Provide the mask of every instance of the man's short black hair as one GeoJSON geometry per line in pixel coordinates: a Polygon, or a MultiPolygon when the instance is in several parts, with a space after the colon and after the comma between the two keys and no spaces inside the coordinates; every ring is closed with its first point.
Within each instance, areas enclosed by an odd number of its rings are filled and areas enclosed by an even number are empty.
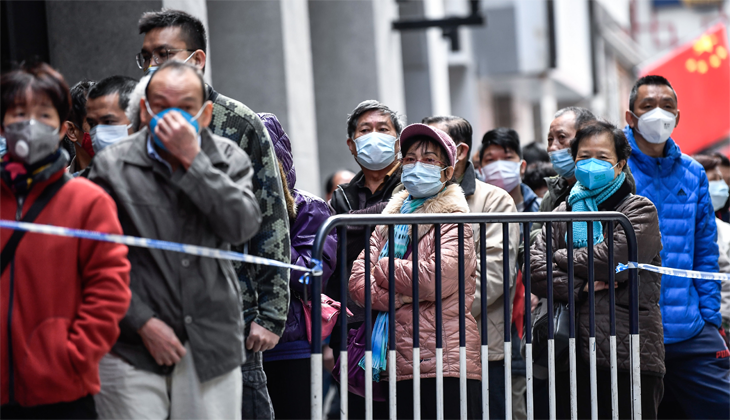
{"type": "Polygon", "coordinates": [[[532,142],[524,147],[523,150],[524,159],[528,165],[535,163],[542,162],[550,162],[550,158],[548,153],[545,148],[541,146],[535,142],[532,142]]]}
{"type": "Polygon", "coordinates": [[[551,163],[547,162],[539,161],[527,165],[524,177],[523,178],[523,182],[534,191],[543,188],[547,187],[546,177],[552,177],[557,175],[557,174],[551,163]]]}
{"type": "Polygon", "coordinates": [[[396,137],[398,137],[405,126],[405,116],[397,112],[392,110],[387,106],[376,100],[365,100],[359,104],[347,118],[347,133],[349,138],[354,140],[354,137],[358,122],[360,117],[371,111],[377,111],[383,114],[388,114],[396,132],[396,137]]]}
{"type": "Polygon", "coordinates": [[[504,127],[500,127],[489,131],[482,137],[482,144],[479,156],[481,160],[485,151],[489,146],[494,145],[501,146],[506,151],[511,150],[521,158],[523,157],[518,133],[512,129],[504,127]]]}
{"type": "Polygon", "coordinates": [[[148,94],[149,86],[154,78],[165,69],[170,69],[173,71],[180,72],[188,70],[193,72],[197,77],[201,85],[202,97],[204,103],[207,99],[206,85],[204,81],[202,72],[196,67],[191,64],[176,60],[169,60],[161,65],[157,71],[155,71],[149,79],[145,88],[145,98],[148,98],[148,94]]]}
{"type": "Polygon", "coordinates": [[[626,160],[630,157],[632,149],[623,131],[610,122],[600,119],[586,125],[578,131],[575,138],[570,144],[571,154],[575,161],[579,145],[582,140],[598,135],[604,134],[608,134],[612,137],[618,161],[626,160]]]}
{"type": "Polygon", "coordinates": [[[630,93],[629,100],[629,108],[632,113],[636,109],[634,108],[638,93],[639,88],[644,85],[652,85],[657,86],[664,85],[669,87],[673,91],[675,98],[675,102],[677,98],[676,92],[671,85],[669,81],[665,78],[661,76],[657,75],[647,75],[637,80],[632,89],[630,93]]]}
{"type": "Polygon", "coordinates": [[[119,93],[118,105],[122,111],[125,111],[129,102],[130,95],[134,90],[137,84],[136,80],[130,77],[117,75],[108,77],[100,81],[91,87],[88,93],[88,99],[96,99],[103,96],[112,95],[116,93],[119,93]]]}
{"type": "Polygon", "coordinates": [[[432,116],[430,117],[426,117],[422,119],[422,123],[428,125],[434,125],[443,123],[447,125],[448,129],[447,133],[457,145],[462,144],[466,144],[471,151],[472,145],[473,129],[470,123],[464,118],[456,116],[432,116]]]}
{"type": "Polygon", "coordinates": [[[67,120],[72,122],[76,127],[82,130],[83,121],[86,117],[86,106],[88,91],[94,86],[96,82],[88,80],[82,80],[75,85],[70,89],[71,101],[71,108],[67,120]]]}
{"type": "Polygon", "coordinates": [[[141,17],[138,24],[140,34],[145,34],[154,29],[172,27],[179,27],[186,43],[187,48],[194,51],[199,49],[206,52],[206,32],[203,23],[197,18],[183,11],[171,9],[163,9],[158,11],[144,13],[141,17]]]}

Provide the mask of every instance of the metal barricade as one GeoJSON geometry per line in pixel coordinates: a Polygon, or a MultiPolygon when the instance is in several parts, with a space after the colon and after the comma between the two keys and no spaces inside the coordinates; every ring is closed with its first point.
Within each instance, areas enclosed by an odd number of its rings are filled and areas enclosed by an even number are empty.
{"type": "MultiPolygon", "coordinates": [[[[418,225],[434,225],[435,238],[436,372],[437,418],[443,419],[444,407],[441,287],[441,224],[458,224],[459,356],[460,418],[467,419],[467,395],[465,311],[464,224],[478,224],[480,233],[481,297],[482,418],[489,419],[487,287],[487,224],[502,223],[503,264],[505,405],[507,419],[512,418],[511,383],[511,320],[510,265],[517,263],[509,258],[509,224],[517,224],[523,229],[524,253],[525,316],[525,352],[527,391],[527,419],[534,419],[530,281],[530,228],[532,221],[545,223],[547,242],[548,378],[550,419],[556,419],[556,398],[553,296],[553,265],[552,234],[553,223],[567,223],[567,238],[573,238],[573,222],[587,222],[588,241],[589,350],[591,417],[597,419],[597,403],[593,245],[593,221],[607,222],[607,237],[609,273],[611,402],[613,419],[618,419],[618,390],[614,274],[614,225],[619,222],[626,235],[629,261],[636,261],[638,253],[635,231],[627,217],[619,212],[573,212],[565,213],[414,214],[406,215],[342,215],[331,217],[320,227],[314,244],[313,257],[321,261],[325,238],[333,229],[338,228],[338,269],[342,296],[330,296],[341,301],[341,314],[346,313],[349,275],[346,262],[347,226],[365,226],[365,249],[369,250],[372,227],[387,224],[389,244],[394,244],[394,225],[410,224],[412,228],[411,259],[418,262],[418,225]]],[[[315,275],[312,279],[311,419],[321,419],[323,415],[322,374],[321,306],[320,297],[322,292],[321,275],[315,275]]],[[[638,268],[629,268],[629,333],[632,419],[641,419],[641,395],[639,345],[638,268]]],[[[366,419],[373,419],[372,379],[370,253],[365,251],[365,339],[366,419]]],[[[570,325],[569,336],[570,415],[573,420],[577,419],[576,335],[574,294],[569,292],[570,325]]],[[[387,370],[389,378],[396,378],[396,354],[394,264],[389,264],[389,330],[387,370]]],[[[348,419],[348,381],[347,348],[348,327],[343,315],[340,325],[341,343],[340,359],[341,419],[348,419]]],[[[413,264],[412,278],[413,336],[413,361],[420,361],[418,264],[413,264]]],[[[420,420],[420,363],[413,362],[413,417],[420,420]]],[[[573,242],[567,240],[568,288],[574,291],[573,242]]],[[[389,385],[389,418],[396,419],[396,380],[390,380],[389,385]]],[[[389,246],[389,259],[393,262],[395,246],[389,246]]]]}

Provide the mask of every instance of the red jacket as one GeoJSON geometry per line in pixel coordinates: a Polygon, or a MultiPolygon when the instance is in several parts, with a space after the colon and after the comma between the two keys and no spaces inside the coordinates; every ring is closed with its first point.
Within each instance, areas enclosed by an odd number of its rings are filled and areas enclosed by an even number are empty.
{"type": "MultiPolygon", "coordinates": [[[[72,401],[100,391],[99,361],[110,349],[119,335],[118,323],[126,313],[131,297],[129,286],[130,265],[126,245],[31,233],[26,233],[20,242],[14,259],[0,278],[0,398],[3,405],[12,399],[23,406],[72,401]]],[[[66,183],[50,201],[36,219],[35,223],[122,234],[115,203],[102,189],[86,179],[76,178],[66,183]]],[[[2,219],[15,221],[18,201],[9,187],[2,181],[0,213],[2,219]]],[[[64,171],[60,171],[48,180],[33,186],[22,207],[23,216],[45,187],[59,178],[64,171]]],[[[0,242],[3,248],[13,232],[0,228],[0,242]]]]}

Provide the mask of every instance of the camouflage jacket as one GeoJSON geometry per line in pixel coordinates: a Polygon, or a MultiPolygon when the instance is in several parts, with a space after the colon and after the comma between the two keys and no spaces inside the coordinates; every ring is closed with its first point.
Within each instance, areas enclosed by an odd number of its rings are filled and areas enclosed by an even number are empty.
{"type": "MultiPolygon", "coordinates": [[[[285,262],[290,262],[290,247],[289,222],[280,175],[273,146],[268,133],[262,122],[254,112],[241,103],[218,93],[211,86],[207,86],[208,97],[213,103],[213,116],[209,128],[213,133],[236,142],[249,156],[254,168],[253,191],[260,207],[262,218],[260,231],[248,242],[248,253],[258,256],[285,262]]],[[[280,336],[284,331],[289,305],[289,270],[267,266],[237,263],[236,268],[242,288],[244,316],[247,327],[252,321],[280,336]]]]}

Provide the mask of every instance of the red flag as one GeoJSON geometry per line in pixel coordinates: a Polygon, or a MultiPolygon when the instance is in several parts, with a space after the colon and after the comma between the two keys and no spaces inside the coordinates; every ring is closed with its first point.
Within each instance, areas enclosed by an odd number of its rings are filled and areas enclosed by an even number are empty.
{"type": "Polygon", "coordinates": [[[713,146],[730,135],[730,58],[728,54],[727,34],[724,24],[717,24],[695,40],[677,48],[658,61],[641,69],[641,76],[650,75],[660,75],[668,79],[678,96],[678,107],[680,111],[680,120],[672,136],[684,153],[691,155],[713,146]]]}

